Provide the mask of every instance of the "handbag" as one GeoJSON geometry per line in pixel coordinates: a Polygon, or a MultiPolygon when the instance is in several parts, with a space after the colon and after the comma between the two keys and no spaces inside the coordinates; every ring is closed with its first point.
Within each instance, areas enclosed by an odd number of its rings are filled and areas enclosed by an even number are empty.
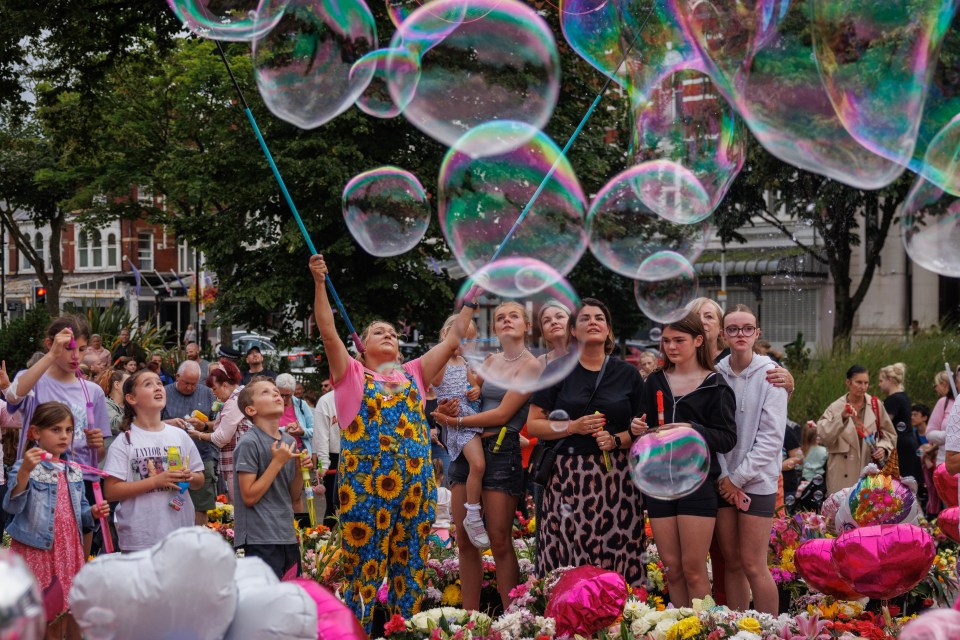
{"type": "MultiPolygon", "coordinates": [[[[542,487],[546,487],[552,476],[559,448],[567,439],[566,437],[562,439],[545,443],[541,440],[535,445],[530,457],[528,465],[528,471],[530,478],[533,483],[542,487]]],[[[606,356],[597,377],[594,388],[584,408],[588,407],[592,401],[598,388],[610,356],[606,356]]]]}

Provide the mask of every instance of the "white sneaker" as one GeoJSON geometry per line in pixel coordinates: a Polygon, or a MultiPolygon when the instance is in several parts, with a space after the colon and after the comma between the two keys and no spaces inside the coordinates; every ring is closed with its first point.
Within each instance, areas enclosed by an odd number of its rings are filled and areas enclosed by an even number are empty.
{"type": "Polygon", "coordinates": [[[479,515],[475,516],[468,515],[464,520],[464,528],[469,539],[472,544],[479,549],[485,549],[490,547],[490,543],[483,520],[479,515]]]}

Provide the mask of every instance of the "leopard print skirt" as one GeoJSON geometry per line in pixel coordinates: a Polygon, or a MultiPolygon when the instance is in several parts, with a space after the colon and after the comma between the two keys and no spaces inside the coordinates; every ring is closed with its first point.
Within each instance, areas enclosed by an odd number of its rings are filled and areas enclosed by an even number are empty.
{"type": "Polygon", "coordinates": [[[629,476],[628,451],[620,450],[610,453],[612,468],[608,474],[601,455],[571,456],[561,455],[557,457],[553,475],[544,493],[538,520],[538,572],[540,576],[560,567],[590,565],[618,572],[634,587],[643,587],[645,571],[640,557],[644,550],[645,534],[641,495],[629,476]]]}

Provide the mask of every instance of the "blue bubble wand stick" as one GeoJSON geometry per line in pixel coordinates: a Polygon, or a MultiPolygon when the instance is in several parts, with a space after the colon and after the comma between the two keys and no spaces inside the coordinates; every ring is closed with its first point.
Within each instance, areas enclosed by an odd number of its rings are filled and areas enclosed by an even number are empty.
{"type": "MultiPolygon", "coordinates": [[[[238,96],[244,112],[254,132],[283,195],[305,241],[312,255],[318,254],[318,252],[309,234],[294,202],[288,190],[242,91],[233,73],[220,41],[214,40],[221,58],[238,96]]],[[[325,280],[331,295],[350,332],[352,341],[359,352],[365,353],[364,346],[351,321],[328,273],[325,280]]]]}

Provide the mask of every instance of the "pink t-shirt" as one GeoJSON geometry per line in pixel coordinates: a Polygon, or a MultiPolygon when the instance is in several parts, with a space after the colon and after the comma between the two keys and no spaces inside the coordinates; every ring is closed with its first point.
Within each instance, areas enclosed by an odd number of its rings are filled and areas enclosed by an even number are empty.
{"type": "MultiPolygon", "coordinates": [[[[363,397],[365,372],[372,374],[374,380],[401,383],[405,381],[405,375],[400,370],[392,370],[390,374],[386,375],[365,368],[358,360],[351,358],[343,378],[334,384],[336,409],[339,425],[342,429],[351,424],[358,414],[363,397]]],[[[420,396],[422,407],[425,387],[420,358],[401,364],[403,370],[410,374],[413,378],[420,396]]]]}
{"type": "Polygon", "coordinates": [[[290,424],[296,423],[297,419],[295,409],[296,408],[292,405],[285,407],[284,412],[279,421],[279,426],[283,427],[290,424]]]}

